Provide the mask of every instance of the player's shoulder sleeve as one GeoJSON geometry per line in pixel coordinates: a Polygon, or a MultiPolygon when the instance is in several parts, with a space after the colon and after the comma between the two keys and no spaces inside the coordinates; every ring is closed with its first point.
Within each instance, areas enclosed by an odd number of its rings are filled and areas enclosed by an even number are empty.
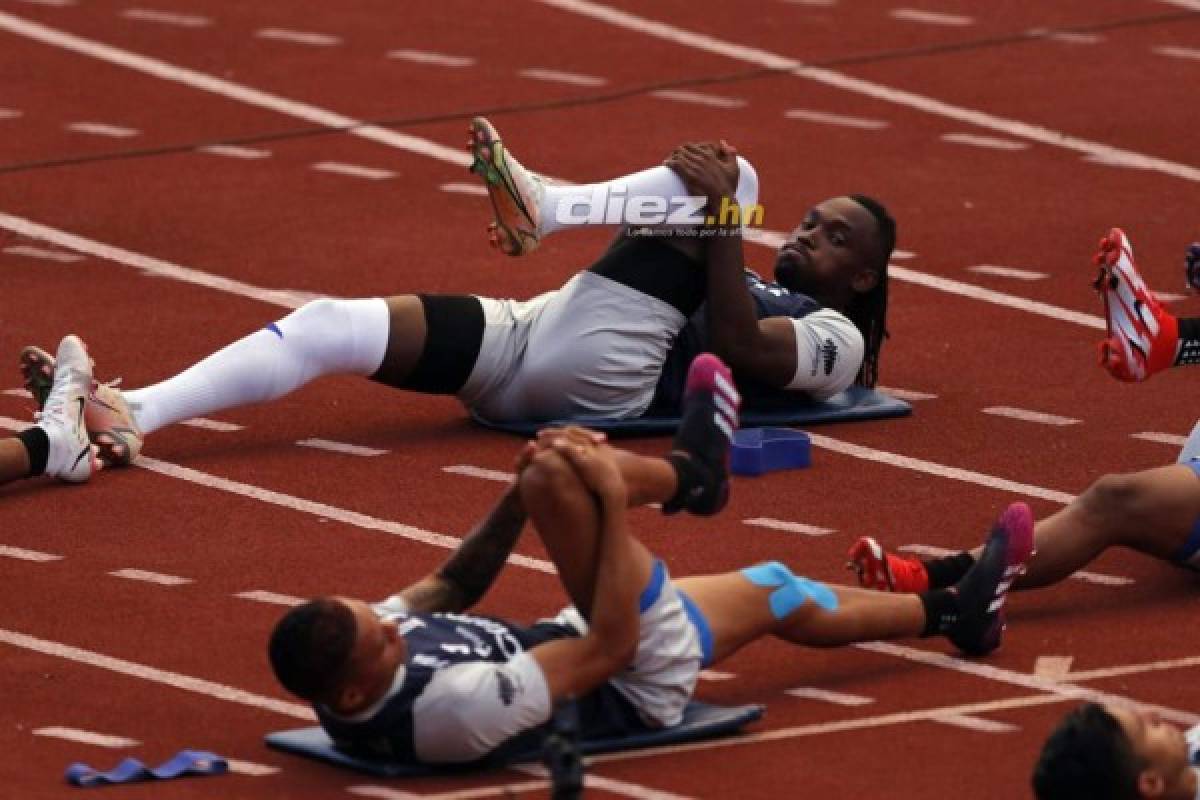
{"type": "Polygon", "coordinates": [[[848,388],[853,382],[863,363],[865,347],[862,334],[846,316],[831,309],[822,309],[802,317],[791,319],[795,330],[797,353],[797,367],[795,375],[786,388],[806,391],[819,400],[827,399],[848,388]]]}
{"type": "Polygon", "coordinates": [[[552,702],[543,672],[533,657],[525,652],[504,663],[482,662],[465,662],[439,670],[413,705],[414,745],[418,758],[427,763],[465,762],[482,758],[511,737],[546,722],[552,714],[552,702]]]}

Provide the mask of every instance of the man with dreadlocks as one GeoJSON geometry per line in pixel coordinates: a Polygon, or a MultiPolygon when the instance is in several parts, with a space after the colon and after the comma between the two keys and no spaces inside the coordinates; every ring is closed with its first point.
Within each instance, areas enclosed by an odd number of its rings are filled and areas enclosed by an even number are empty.
{"type": "MultiPolygon", "coordinates": [[[[882,204],[861,194],[830,199],[813,208],[778,252],[772,283],[743,268],[742,224],[757,213],[758,179],[753,167],[725,142],[681,145],[659,166],[606,182],[581,186],[554,183],[522,167],[486,118],[475,118],[469,128],[473,168],[485,182],[495,214],[491,242],[509,255],[527,254],[546,236],[564,228],[601,224],[619,225],[622,231],[601,258],[558,289],[523,302],[482,297],[426,294],[364,299],[313,301],[163,382],[131,392],[96,383],[87,408],[88,429],[104,464],[129,464],[141,449],[144,436],[166,425],[242,405],[276,399],[325,374],[359,374],[400,389],[457,396],[466,407],[497,421],[538,421],[569,418],[620,419],[678,414],[688,366],[697,353],[711,350],[729,363],[749,408],[796,402],[797,391],[824,400],[857,383],[874,387],[885,326],[888,260],[895,242],[895,224],[882,204]]],[[[38,399],[46,393],[55,359],[32,346],[20,356],[27,386],[38,399]]]]}

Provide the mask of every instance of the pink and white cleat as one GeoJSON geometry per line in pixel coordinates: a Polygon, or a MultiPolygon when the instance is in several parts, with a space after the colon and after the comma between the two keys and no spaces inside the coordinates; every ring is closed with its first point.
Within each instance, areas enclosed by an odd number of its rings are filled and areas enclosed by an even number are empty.
{"type": "Polygon", "coordinates": [[[1100,272],[1093,286],[1103,295],[1108,337],[1099,343],[1100,363],[1116,379],[1128,382],[1144,381],[1155,373],[1171,367],[1175,363],[1178,347],[1178,323],[1174,316],[1165,310],[1136,270],[1131,242],[1121,229],[1114,228],[1102,240],[1094,260],[1100,272]]]}
{"type": "Polygon", "coordinates": [[[704,516],[716,514],[727,504],[730,490],[728,462],[733,437],[738,425],[738,411],[741,399],[734,385],[731,371],[716,355],[703,353],[695,357],[689,368],[682,405],[682,419],[668,459],[675,467],[679,482],[676,494],[663,505],[663,513],[670,514],[685,509],[691,513],[704,516]]]}
{"type": "Polygon", "coordinates": [[[474,157],[470,170],[482,178],[489,194],[496,220],[488,226],[490,243],[509,256],[519,256],[533,251],[540,244],[540,204],[545,193],[544,178],[523,167],[504,145],[499,133],[487,118],[475,117],[470,124],[468,148],[474,157]]]}

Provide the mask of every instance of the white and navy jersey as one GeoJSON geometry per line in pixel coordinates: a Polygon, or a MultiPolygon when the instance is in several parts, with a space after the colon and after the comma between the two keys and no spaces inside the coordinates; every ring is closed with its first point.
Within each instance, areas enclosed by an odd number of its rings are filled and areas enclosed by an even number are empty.
{"type": "MultiPolygon", "coordinates": [[[[540,729],[551,717],[553,708],[542,670],[527,650],[545,641],[578,635],[577,631],[564,625],[543,622],[527,628],[494,618],[463,614],[409,614],[394,600],[373,607],[383,618],[395,619],[408,649],[406,663],[399,668],[390,690],[374,706],[347,718],[317,704],[316,711],[321,725],[339,746],[354,752],[408,762],[457,763],[479,760],[521,743],[521,734],[541,735],[540,729]]],[[[581,706],[581,723],[603,733],[617,733],[637,728],[636,713],[615,691],[605,685],[581,706]]]]}
{"type": "Polygon", "coordinates": [[[1188,744],[1189,758],[1197,775],[1197,792],[1195,800],[1200,800],[1200,726],[1196,726],[1185,733],[1188,744]]]}
{"type": "MultiPolygon", "coordinates": [[[[777,283],[765,281],[748,268],[744,277],[758,318],[787,317],[795,321],[797,345],[797,368],[795,376],[784,390],[751,381],[739,380],[738,385],[746,409],[768,410],[778,405],[795,407],[795,390],[804,391],[818,399],[827,399],[851,385],[862,363],[864,351],[863,336],[844,314],[825,308],[808,295],[789,290],[777,283]]],[[[706,303],[700,307],[679,333],[664,364],[649,415],[678,414],[689,367],[695,356],[711,349],[706,303]]]]}

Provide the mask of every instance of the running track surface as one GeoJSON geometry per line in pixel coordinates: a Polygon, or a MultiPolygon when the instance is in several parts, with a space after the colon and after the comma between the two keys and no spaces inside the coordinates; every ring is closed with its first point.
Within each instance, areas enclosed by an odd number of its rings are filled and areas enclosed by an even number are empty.
{"type": "MultiPolygon", "coordinates": [[[[964,0],[689,2],[515,2],[487,11],[463,0],[418,7],[371,0],[350,4],[165,0],[144,6],[95,0],[3,0],[0,4],[0,353],[80,332],[105,375],[135,387],[167,375],[316,294],[362,296],[422,290],[523,297],[558,286],[605,242],[601,230],[558,235],[525,261],[508,261],[486,248],[484,200],[443,186],[469,182],[460,148],[467,118],[486,110],[526,162],[554,176],[591,180],[653,164],[681,140],[728,138],[758,165],[768,230],[786,232],[812,201],[863,190],[887,201],[902,226],[882,383],[920,394],[912,419],[823,428],[811,470],[737,481],[729,510],[713,521],[635,513],[636,529],[678,574],[726,569],[770,556],[823,580],[844,580],[843,553],[857,535],[951,549],[976,543],[1004,504],[1022,498],[1046,515],[1101,474],[1170,463],[1195,418],[1187,370],[1138,386],[1118,385],[1093,365],[1100,302],[1088,288],[1094,242],[1113,224],[1127,228],[1151,286],[1176,291],[1184,244],[1200,237],[1193,202],[1200,176],[1194,145],[1200,114],[1188,91],[1200,78],[1200,3],[1151,0],[969,3],[964,0]],[[759,517],[833,531],[819,537],[744,523],[759,517]],[[983,412],[998,406],[1056,416],[1062,425],[983,412]],[[530,68],[569,74],[551,81],[528,76],[530,68]]],[[[304,724],[303,711],[271,683],[263,640],[283,606],[238,594],[385,596],[431,568],[501,490],[477,470],[507,471],[517,442],[469,427],[453,400],[396,394],[356,379],[328,379],[273,405],[221,414],[236,430],[180,426],[152,437],[142,467],[103,475],[83,490],[32,481],[0,496],[0,679],[3,794],[25,798],[70,796],[60,773],[74,759],[109,766],[130,753],[153,763],[184,747],[201,747],[273,771],[106,790],[110,797],[289,797],[546,796],[544,781],[519,771],[387,784],[265,751],[263,732],[304,724]],[[43,734],[56,726],[129,739],[116,749],[43,734]],[[386,452],[369,457],[296,444],[314,438],[386,452]],[[111,574],[130,569],[187,580],[160,584],[111,574]]],[[[1091,568],[1104,582],[1069,581],[1053,590],[1014,597],[1006,645],[983,663],[958,660],[940,640],[822,652],[761,643],[701,684],[700,697],[714,702],[766,702],[769,714],[744,741],[593,763],[594,796],[768,797],[787,785],[808,797],[1024,797],[1034,753],[1077,689],[1117,694],[1189,722],[1200,709],[1197,582],[1188,575],[1131,554],[1109,553],[1091,568]]],[[[507,572],[482,609],[528,619],[553,610],[560,595],[530,536],[519,547],[532,560],[507,572]]],[[[4,425],[28,418],[27,399],[0,394],[4,425]]],[[[770,249],[747,244],[750,265],[770,269],[770,249]]],[[[661,452],[662,440],[634,444],[644,453],[661,452]]]]}

